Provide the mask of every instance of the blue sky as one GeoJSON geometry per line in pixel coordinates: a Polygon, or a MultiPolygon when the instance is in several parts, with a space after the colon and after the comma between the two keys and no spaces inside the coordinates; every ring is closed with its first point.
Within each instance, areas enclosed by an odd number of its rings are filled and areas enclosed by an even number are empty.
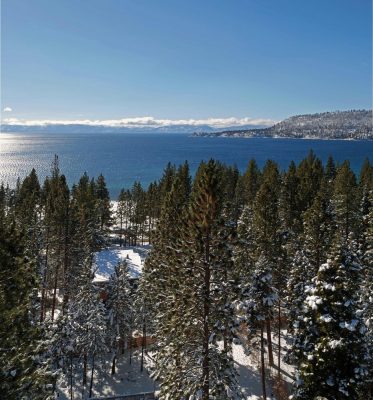
{"type": "Polygon", "coordinates": [[[370,0],[173,0],[1,0],[1,102],[2,118],[15,118],[21,120],[95,120],[150,116],[157,119],[198,119],[230,117],[279,120],[294,114],[357,108],[371,108],[372,80],[372,5],[370,0]]]}

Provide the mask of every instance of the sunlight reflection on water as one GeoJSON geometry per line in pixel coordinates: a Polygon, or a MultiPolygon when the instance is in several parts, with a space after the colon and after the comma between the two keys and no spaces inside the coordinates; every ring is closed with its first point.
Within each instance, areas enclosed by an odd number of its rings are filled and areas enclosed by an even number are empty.
{"type": "Polygon", "coordinates": [[[311,148],[325,162],[330,154],[338,161],[349,160],[354,171],[358,172],[364,159],[368,157],[373,158],[373,141],[334,141],[287,139],[273,139],[213,138],[194,138],[184,134],[121,134],[115,133],[93,134],[46,134],[0,133],[0,180],[14,187],[18,176],[24,178],[34,167],[42,181],[49,173],[54,154],[59,154],[61,171],[66,174],[69,184],[76,183],[85,170],[91,176],[97,176],[103,172],[112,196],[116,197],[122,187],[129,188],[136,179],[145,185],[159,178],[168,161],[178,164],[188,160],[193,174],[201,160],[214,158],[230,165],[236,164],[241,171],[245,169],[250,158],[255,158],[261,167],[269,157],[278,162],[281,168],[286,168],[291,160],[298,162],[307,155],[311,148]]]}

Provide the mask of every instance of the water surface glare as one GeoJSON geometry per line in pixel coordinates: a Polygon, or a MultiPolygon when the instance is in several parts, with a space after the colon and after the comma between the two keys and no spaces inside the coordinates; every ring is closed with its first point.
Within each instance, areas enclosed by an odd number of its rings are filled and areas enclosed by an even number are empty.
{"type": "Polygon", "coordinates": [[[200,161],[213,158],[230,165],[236,165],[242,172],[246,167],[250,158],[255,158],[261,167],[267,159],[272,159],[278,163],[282,169],[286,169],[291,160],[298,162],[307,155],[311,149],[325,162],[330,154],[339,162],[346,159],[350,161],[352,169],[358,173],[365,158],[373,162],[373,141],[311,140],[294,139],[242,138],[201,138],[183,134],[125,133],[59,134],[0,133],[0,180],[14,186],[19,175],[23,179],[34,167],[41,179],[50,173],[50,167],[55,153],[59,155],[61,171],[67,176],[69,184],[76,182],[85,171],[91,176],[97,177],[101,172],[105,176],[112,198],[116,197],[121,188],[130,188],[136,179],[146,186],[151,182],[160,178],[167,162],[178,164],[188,160],[193,174],[200,161]]]}

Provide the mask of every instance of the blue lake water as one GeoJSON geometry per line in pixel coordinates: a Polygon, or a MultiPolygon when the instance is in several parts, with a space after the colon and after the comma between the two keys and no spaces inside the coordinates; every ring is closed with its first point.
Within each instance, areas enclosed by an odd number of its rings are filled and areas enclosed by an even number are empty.
{"type": "Polygon", "coordinates": [[[278,163],[282,169],[286,169],[291,160],[298,162],[307,155],[311,149],[325,162],[330,154],[338,161],[349,160],[354,171],[358,173],[365,158],[373,162],[373,141],[357,141],[282,139],[254,138],[250,139],[238,138],[201,138],[183,134],[110,133],[90,134],[50,134],[0,133],[0,180],[14,186],[18,176],[23,177],[34,167],[41,178],[49,174],[51,163],[55,153],[59,156],[61,169],[70,184],[76,182],[85,171],[91,176],[96,176],[102,172],[105,177],[112,197],[116,198],[121,188],[130,188],[136,179],[146,186],[153,181],[159,179],[167,162],[178,164],[188,160],[193,174],[201,160],[216,159],[231,165],[236,165],[243,172],[250,158],[255,158],[261,167],[267,159],[272,159],[278,163]]]}

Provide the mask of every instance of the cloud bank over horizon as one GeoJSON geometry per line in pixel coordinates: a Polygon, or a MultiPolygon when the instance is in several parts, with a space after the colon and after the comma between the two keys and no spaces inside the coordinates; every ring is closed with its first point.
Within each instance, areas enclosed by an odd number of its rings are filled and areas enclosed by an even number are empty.
{"type": "Polygon", "coordinates": [[[2,125],[33,127],[46,127],[55,125],[64,126],[75,125],[84,126],[114,128],[134,128],[139,129],[172,127],[173,126],[189,126],[191,127],[208,126],[215,129],[224,129],[230,127],[235,127],[256,126],[260,127],[265,126],[270,126],[277,122],[270,119],[243,117],[245,118],[237,118],[233,117],[225,118],[187,119],[159,119],[149,116],[143,117],[133,117],[118,119],[92,120],[88,119],[60,120],[43,119],[29,120],[23,120],[16,118],[2,118],[2,125]]]}

